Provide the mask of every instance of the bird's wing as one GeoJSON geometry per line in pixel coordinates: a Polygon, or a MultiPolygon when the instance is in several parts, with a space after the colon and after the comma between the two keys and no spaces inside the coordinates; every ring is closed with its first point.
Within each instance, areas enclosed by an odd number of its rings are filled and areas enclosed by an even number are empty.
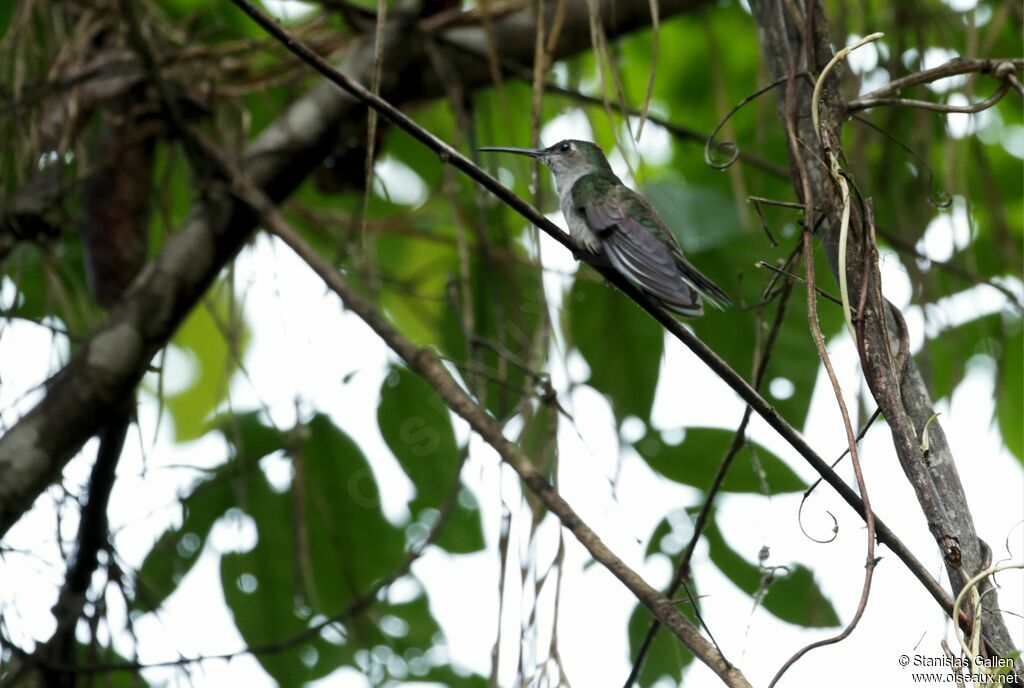
{"type": "MultiPolygon", "coordinates": [[[[676,251],[653,233],[657,228],[648,227],[631,208],[637,199],[646,203],[643,199],[614,180],[595,179],[583,177],[573,187],[573,202],[586,219],[588,225],[602,240],[606,254],[613,266],[633,284],[661,301],[668,309],[685,316],[696,317],[703,313],[698,290],[681,276],[676,251]],[[585,196],[579,191],[581,183],[590,185],[585,196]]],[[[651,210],[650,217],[656,218],[651,210]]]]}
{"type": "Polygon", "coordinates": [[[650,211],[643,216],[650,219],[649,230],[670,246],[677,265],[680,277],[691,287],[697,290],[704,299],[719,309],[723,309],[731,304],[731,298],[713,282],[691,264],[686,258],[675,236],[654,210],[648,200],[626,187],[623,187],[622,195],[628,194],[632,201],[643,206],[650,211]]]}

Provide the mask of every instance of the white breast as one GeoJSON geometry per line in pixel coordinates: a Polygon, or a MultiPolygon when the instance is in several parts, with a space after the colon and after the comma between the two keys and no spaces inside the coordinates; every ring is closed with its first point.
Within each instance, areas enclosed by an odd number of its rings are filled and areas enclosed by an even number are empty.
{"type": "Polygon", "coordinates": [[[583,244],[586,249],[592,253],[600,253],[602,248],[602,241],[589,227],[584,216],[575,207],[572,201],[572,186],[582,174],[570,178],[556,179],[556,189],[560,196],[560,206],[572,237],[583,244]]]}

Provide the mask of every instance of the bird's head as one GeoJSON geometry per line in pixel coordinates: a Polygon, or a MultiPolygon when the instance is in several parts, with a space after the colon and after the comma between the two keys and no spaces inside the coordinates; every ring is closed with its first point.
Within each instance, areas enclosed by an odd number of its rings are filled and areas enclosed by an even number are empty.
{"type": "Polygon", "coordinates": [[[557,180],[570,177],[574,178],[596,172],[604,172],[611,173],[611,168],[601,148],[592,142],[570,139],[566,139],[546,148],[485,147],[478,150],[484,151],[507,152],[537,158],[551,170],[557,180]]]}

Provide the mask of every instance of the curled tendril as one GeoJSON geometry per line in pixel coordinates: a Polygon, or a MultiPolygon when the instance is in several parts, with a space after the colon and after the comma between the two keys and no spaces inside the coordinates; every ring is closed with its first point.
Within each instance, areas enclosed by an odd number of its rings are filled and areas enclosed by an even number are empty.
{"type": "Polygon", "coordinates": [[[747,96],[734,106],[718,123],[705,141],[704,156],[706,164],[715,169],[724,170],[731,166],[738,159],[740,152],[737,143],[725,141],[716,143],[715,138],[724,125],[730,120],[732,116],[750,102],[786,81],[789,77],[783,77],[747,96]],[[715,157],[720,157],[716,162],[715,157]],[[725,155],[724,159],[719,156],[725,155]]]}
{"type": "Polygon", "coordinates": [[[1008,557],[1007,560],[1012,560],[1015,556],[1011,550],[1011,536],[1014,530],[1024,525],[1024,520],[1019,521],[1010,528],[1005,539],[1004,544],[1008,557]]]}
{"type": "Polygon", "coordinates": [[[802,514],[804,506],[809,495],[809,491],[804,494],[798,509],[798,524],[802,533],[811,541],[820,544],[828,544],[836,540],[838,536],[838,522],[832,512],[827,510],[825,512],[832,520],[832,536],[827,539],[820,539],[813,536],[808,532],[804,526],[802,518],[802,514]]]}
{"type": "Polygon", "coordinates": [[[713,142],[714,133],[706,140],[704,156],[706,164],[715,169],[723,170],[735,163],[739,156],[739,147],[732,141],[713,142]]]}
{"type": "Polygon", "coordinates": [[[946,190],[936,186],[934,183],[934,176],[929,169],[928,178],[930,192],[927,199],[928,203],[937,209],[946,209],[951,206],[953,199],[951,195],[946,190]]]}

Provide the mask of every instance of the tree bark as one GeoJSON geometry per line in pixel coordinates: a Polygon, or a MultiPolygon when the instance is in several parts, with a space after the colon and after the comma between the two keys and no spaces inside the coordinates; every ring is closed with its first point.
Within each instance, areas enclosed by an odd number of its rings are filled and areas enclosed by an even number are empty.
{"type": "MultiPolygon", "coordinates": [[[[155,260],[144,269],[124,298],[66,366],[46,383],[46,396],[0,438],[0,535],[5,534],[85,443],[108,420],[113,410],[131,395],[155,354],[169,341],[179,324],[254,232],[258,219],[245,205],[226,193],[213,193],[198,203],[184,224],[171,235],[155,260]]],[[[356,133],[365,127],[366,109],[331,83],[321,82],[303,96],[252,142],[241,165],[275,202],[284,199],[316,168],[338,137],[356,133]]],[[[531,8],[494,20],[493,31],[499,59],[528,65],[533,58],[534,22],[531,8]]],[[[385,34],[384,75],[400,73],[410,66],[430,64],[407,22],[398,17],[389,23],[385,34]]],[[[651,8],[646,0],[600,3],[600,18],[609,37],[618,36],[649,25],[651,8]]],[[[570,0],[555,57],[561,59],[589,48],[591,38],[588,0],[570,0]]],[[[445,92],[435,75],[425,70],[416,78],[385,80],[381,92],[394,103],[403,104],[441,96],[445,92]]],[[[342,69],[360,83],[369,84],[373,66],[373,44],[366,40],[352,48],[342,63],[342,69]]],[[[490,83],[486,63],[454,48],[449,57],[469,89],[490,83]]],[[[486,54],[488,42],[481,27],[457,27],[443,33],[444,42],[462,46],[471,53],[486,54]]],[[[708,0],[660,0],[659,7],[663,18],[702,6],[708,0]]],[[[558,3],[554,0],[544,6],[551,15],[558,3]]]]}
{"type": "MultiPolygon", "coordinates": [[[[867,383],[890,428],[897,456],[914,490],[920,506],[943,557],[955,596],[970,577],[988,567],[988,547],[978,536],[948,443],[935,414],[928,390],[911,357],[897,355],[907,339],[901,313],[882,297],[869,211],[862,212],[855,199],[849,199],[852,206],[846,260],[850,299],[855,311],[863,293],[863,315],[856,324],[862,365],[867,383]],[[897,360],[906,361],[898,371],[897,360]],[[922,433],[928,432],[927,446],[922,433]]],[[[779,117],[797,139],[790,147],[790,167],[797,196],[805,206],[808,225],[812,226],[819,219],[816,231],[838,283],[840,215],[844,200],[828,169],[829,151],[839,153],[841,128],[847,117],[847,108],[834,70],[827,78],[820,101],[820,131],[815,131],[811,115],[813,82],[833,56],[826,17],[819,0],[789,3],[778,0],[752,0],[751,5],[757,23],[764,56],[774,79],[789,77],[792,82],[779,88],[779,117]],[[816,209],[824,218],[814,218],[816,209]]],[[[991,651],[1004,658],[1015,650],[998,607],[997,595],[987,580],[978,590],[984,593],[983,635],[991,651]]]]}

